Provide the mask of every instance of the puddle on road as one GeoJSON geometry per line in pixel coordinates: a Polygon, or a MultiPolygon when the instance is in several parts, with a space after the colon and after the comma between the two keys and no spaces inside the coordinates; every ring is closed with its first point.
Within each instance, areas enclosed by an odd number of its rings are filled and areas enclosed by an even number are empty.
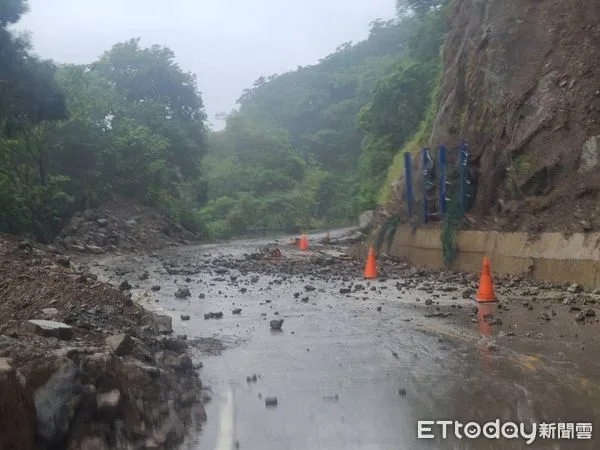
{"type": "MultiPolygon", "coordinates": [[[[199,450],[230,449],[239,441],[240,449],[395,449],[413,450],[442,448],[471,449],[583,449],[600,448],[592,442],[539,440],[527,447],[523,440],[479,441],[417,440],[417,420],[452,420],[484,422],[490,420],[537,422],[598,422],[600,395],[592,382],[585,382],[563,366],[547,366],[534,357],[489,348],[485,339],[478,343],[437,333],[435,320],[429,322],[429,328],[418,328],[423,322],[422,312],[396,299],[396,294],[362,293],[369,301],[339,294],[339,286],[316,280],[309,281],[317,290],[305,293],[306,280],[292,277],[282,284],[268,284],[275,279],[262,275],[257,283],[249,283],[251,274],[237,278],[238,287],[214,280],[215,274],[192,274],[192,282],[185,283],[182,276],[157,275],[156,270],[162,270],[155,260],[140,258],[135,271],[149,270],[151,280],[143,282],[144,289],[160,281],[160,306],[173,316],[176,331],[189,337],[223,339],[227,348],[218,356],[203,356],[202,380],[213,392],[213,400],[207,405],[208,421],[201,436],[194,437],[186,447],[199,450]],[[183,285],[190,288],[193,297],[183,301],[173,298],[173,293],[183,285]],[[283,333],[271,333],[269,319],[284,318],[283,333]],[[223,320],[204,320],[204,313],[224,311],[223,320]],[[277,408],[265,408],[265,397],[278,397],[277,408]],[[191,315],[190,321],[180,321],[180,314],[191,315]],[[242,308],[241,315],[232,315],[233,308],[242,308]],[[256,382],[246,379],[257,374],[256,382]],[[375,309],[383,304],[383,313],[375,309]]],[[[195,252],[185,249],[184,258],[212,257],[213,246],[195,252]]],[[[248,247],[232,249],[238,253],[246,251],[248,247]]],[[[220,254],[226,254],[227,248],[219,247],[220,254]]],[[[177,257],[171,250],[166,259],[177,257]]]]}

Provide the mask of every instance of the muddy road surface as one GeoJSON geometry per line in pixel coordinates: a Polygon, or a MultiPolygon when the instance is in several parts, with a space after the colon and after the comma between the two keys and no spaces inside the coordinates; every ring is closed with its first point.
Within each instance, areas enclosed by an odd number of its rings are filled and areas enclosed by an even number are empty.
{"type": "MultiPolygon", "coordinates": [[[[192,338],[214,338],[215,345],[197,349],[197,357],[203,364],[201,378],[210,391],[206,393],[208,421],[201,435],[192,437],[185,447],[202,450],[359,449],[600,449],[600,401],[598,352],[600,325],[590,310],[589,300],[559,289],[529,288],[518,280],[498,281],[500,304],[478,305],[469,296],[475,278],[458,274],[449,275],[420,271],[400,261],[381,261],[380,280],[362,280],[363,261],[348,261],[344,247],[319,245],[320,236],[310,236],[311,250],[302,253],[288,243],[289,239],[235,241],[230,243],[173,249],[155,254],[105,258],[94,265],[93,271],[117,284],[128,279],[137,300],[150,309],[161,310],[172,315],[176,332],[192,338]],[[440,425],[421,431],[432,439],[418,439],[418,420],[475,422],[482,426],[497,419],[523,425],[527,434],[537,425],[537,436],[532,440],[507,427],[497,440],[494,426],[486,430],[491,438],[456,437],[454,424],[449,426],[447,439],[443,439],[440,425]],[[283,319],[281,330],[271,330],[270,322],[283,319]],[[592,423],[591,441],[587,439],[589,427],[592,423]]],[[[469,428],[472,437],[478,428],[469,428]]]]}

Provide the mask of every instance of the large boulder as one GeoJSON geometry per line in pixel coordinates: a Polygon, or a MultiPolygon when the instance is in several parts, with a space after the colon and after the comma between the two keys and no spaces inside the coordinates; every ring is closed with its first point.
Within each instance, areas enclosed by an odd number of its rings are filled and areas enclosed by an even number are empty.
{"type": "Polygon", "coordinates": [[[78,405],[81,400],[82,389],[77,377],[78,371],[74,362],[66,358],[63,363],[50,377],[47,381],[34,392],[34,398],[36,410],[37,430],[38,435],[46,441],[51,443],[59,441],[66,435],[78,405]]]}
{"type": "Polygon", "coordinates": [[[154,326],[157,332],[164,334],[169,334],[173,332],[172,323],[172,318],[167,315],[157,315],[153,317],[154,326]]]}
{"type": "Polygon", "coordinates": [[[70,340],[73,336],[73,331],[72,327],[63,323],[54,321],[39,319],[41,320],[29,320],[26,324],[27,329],[34,334],[45,337],[52,337],[63,340],[70,340]]]}

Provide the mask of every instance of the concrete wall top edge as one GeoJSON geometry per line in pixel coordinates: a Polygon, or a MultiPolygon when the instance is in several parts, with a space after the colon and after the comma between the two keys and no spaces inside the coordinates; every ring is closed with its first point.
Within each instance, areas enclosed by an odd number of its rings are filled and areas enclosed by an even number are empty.
{"type": "MultiPolygon", "coordinates": [[[[567,236],[560,233],[543,233],[534,237],[522,232],[505,233],[496,231],[469,231],[460,231],[457,237],[456,242],[459,252],[490,254],[497,254],[514,257],[554,259],[600,260],[600,233],[593,233],[587,234],[577,233],[567,236]]],[[[442,249],[440,229],[418,229],[414,232],[409,227],[400,227],[397,231],[392,245],[409,246],[414,248],[435,249],[442,249]]]]}

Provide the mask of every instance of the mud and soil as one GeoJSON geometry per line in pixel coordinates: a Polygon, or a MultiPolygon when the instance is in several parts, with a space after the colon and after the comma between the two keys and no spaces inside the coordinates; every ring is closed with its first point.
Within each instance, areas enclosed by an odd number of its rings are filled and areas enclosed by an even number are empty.
{"type": "Polygon", "coordinates": [[[468,142],[471,164],[478,170],[476,208],[472,226],[481,229],[574,232],[598,230],[600,226],[600,210],[598,206],[600,183],[596,174],[600,161],[600,86],[598,82],[600,63],[600,13],[596,0],[554,0],[539,2],[524,0],[467,0],[452,2],[448,19],[449,29],[444,47],[444,67],[439,108],[433,127],[430,145],[455,146],[461,138],[468,142]]]}
{"type": "Polygon", "coordinates": [[[171,320],[153,315],[132,301],[125,284],[120,290],[98,281],[96,276],[75,266],[68,256],[51,252],[45,247],[2,235],[0,245],[0,449],[47,449],[172,448],[184,439],[187,428],[199,426],[206,417],[201,399],[202,386],[188,352],[194,341],[171,337],[171,320]]]}

